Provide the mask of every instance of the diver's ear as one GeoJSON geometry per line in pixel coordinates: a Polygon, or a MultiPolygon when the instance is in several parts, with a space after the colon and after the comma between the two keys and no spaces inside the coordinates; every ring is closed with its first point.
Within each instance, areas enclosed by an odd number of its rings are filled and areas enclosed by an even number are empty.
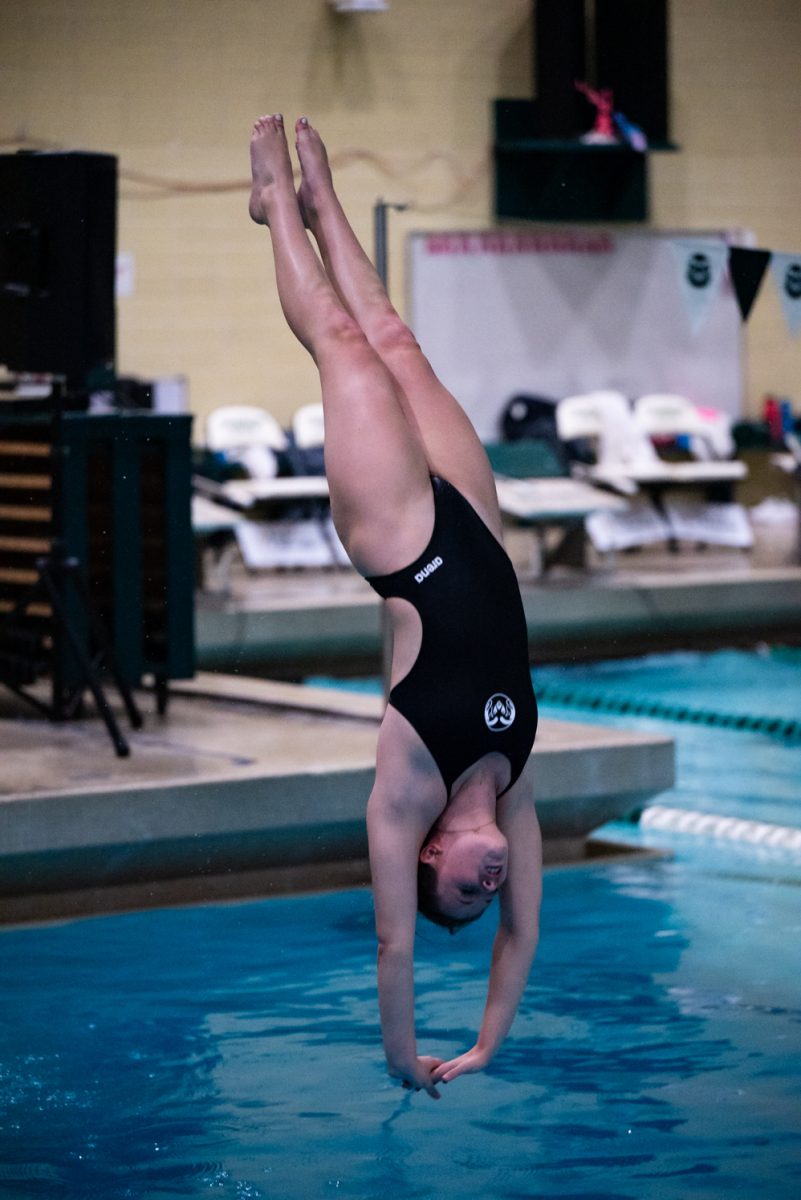
{"type": "Polygon", "coordinates": [[[438,844],[431,839],[422,847],[419,856],[419,860],[430,865],[435,865],[437,859],[442,852],[438,844]]]}

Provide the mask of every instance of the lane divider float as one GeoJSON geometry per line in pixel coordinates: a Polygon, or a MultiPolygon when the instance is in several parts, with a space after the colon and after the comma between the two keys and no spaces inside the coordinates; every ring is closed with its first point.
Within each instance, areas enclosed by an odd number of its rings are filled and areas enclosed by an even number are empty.
{"type": "Polygon", "coordinates": [[[764,734],[790,741],[801,741],[801,720],[771,716],[728,713],[681,704],[673,704],[646,698],[628,697],[560,684],[547,683],[535,685],[540,702],[593,711],[642,716],[764,734]]]}
{"type": "Polygon", "coordinates": [[[642,828],[671,831],[797,851],[801,851],[801,829],[745,819],[729,817],[721,815],[654,805],[646,808],[641,813],[639,823],[642,828]]]}

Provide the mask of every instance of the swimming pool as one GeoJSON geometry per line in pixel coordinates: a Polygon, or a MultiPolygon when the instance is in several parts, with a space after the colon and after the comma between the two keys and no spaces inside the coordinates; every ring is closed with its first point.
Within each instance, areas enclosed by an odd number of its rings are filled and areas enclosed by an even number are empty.
{"type": "MultiPolygon", "coordinates": [[[[615,837],[669,849],[674,857],[551,871],[546,875],[542,946],[514,1030],[487,1074],[455,1080],[438,1103],[402,1092],[385,1077],[379,1050],[370,894],[362,891],[109,917],[0,933],[0,1197],[111,1200],[211,1195],[288,1200],[333,1196],[432,1200],[463,1196],[686,1200],[687,1196],[795,1198],[801,1186],[801,949],[801,856],[779,848],[753,847],[619,824],[615,837]]],[[[675,803],[723,796],[723,779],[739,804],[768,804],[783,820],[798,819],[791,792],[801,750],[765,733],[684,725],[675,803]]],[[[467,1045],[480,1015],[492,924],[484,921],[452,938],[442,930],[420,926],[418,1002],[421,1050],[451,1054],[467,1045]]]]}

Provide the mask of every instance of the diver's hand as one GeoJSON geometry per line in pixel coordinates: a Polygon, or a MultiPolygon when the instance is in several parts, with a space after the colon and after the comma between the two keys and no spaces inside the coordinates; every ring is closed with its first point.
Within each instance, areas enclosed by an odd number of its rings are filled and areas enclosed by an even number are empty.
{"type": "Polygon", "coordinates": [[[491,1055],[485,1050],[475,1046],[463,1054],[451,1060],[442,1063],[432,1072],[432,1083],[447,1083],[461,1075],[481,1071],[488,1065],[491,1055]]]}
{"type": "Polygon", "coordinates": [[[433,1072],[443,1066],[443,1060],[430,1056],[418,1056],[415,1060],[403,1066],[389,1064],[388,1069],[391,1076],[401,1081],[404,1088],[417,1090],[425,1090],[433,1099],[440,1099],[440,1094],[434,1085],[433,1072]]]}

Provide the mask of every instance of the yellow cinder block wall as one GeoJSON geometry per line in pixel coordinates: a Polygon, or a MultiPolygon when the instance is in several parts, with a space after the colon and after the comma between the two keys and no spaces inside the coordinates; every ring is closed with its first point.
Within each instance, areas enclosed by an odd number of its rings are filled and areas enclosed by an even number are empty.
{"type": "MultiPolygon", "coordinates": [[[[487,227],[491,222],[491,99],[532,94],[532,5],[527,0],[392,0],[387,13],[336,15],[327,0],[18,0],[3,5],[0,138],[3,150],[42,145],[113,152],[120,161],[119,248],[134,256],[136,289],[118,302],[118,369],[144,377],[187,374],[199,438],[206,412],[223,402],[261,403],[286,423],[297,406],[318,398],[316,373],[286,329],[274,294],[269,237],[247,220],[247,141],[253,116],[279,109],[289,118],[306,112],[327,137],[345,206],[366,246],[372,247],[372,206],[378,197],[411,205],[390,220],[390,287],[399,307],[404,303],[404,235],[415,229],[487,227]]],[[[748,228],[764,247],[801,252],[801,105],[797,71],[801,56],[800,0],[675,0],[671,6],[672,131],[681,153],[652,157],[652,225],[664,229],[748,228]]],[[[747,328],[747,408],[754,415],[766,390],[791,396],[801,408],[801,339],[789,339],[772,286],[764,286],[747,328]]]]}

